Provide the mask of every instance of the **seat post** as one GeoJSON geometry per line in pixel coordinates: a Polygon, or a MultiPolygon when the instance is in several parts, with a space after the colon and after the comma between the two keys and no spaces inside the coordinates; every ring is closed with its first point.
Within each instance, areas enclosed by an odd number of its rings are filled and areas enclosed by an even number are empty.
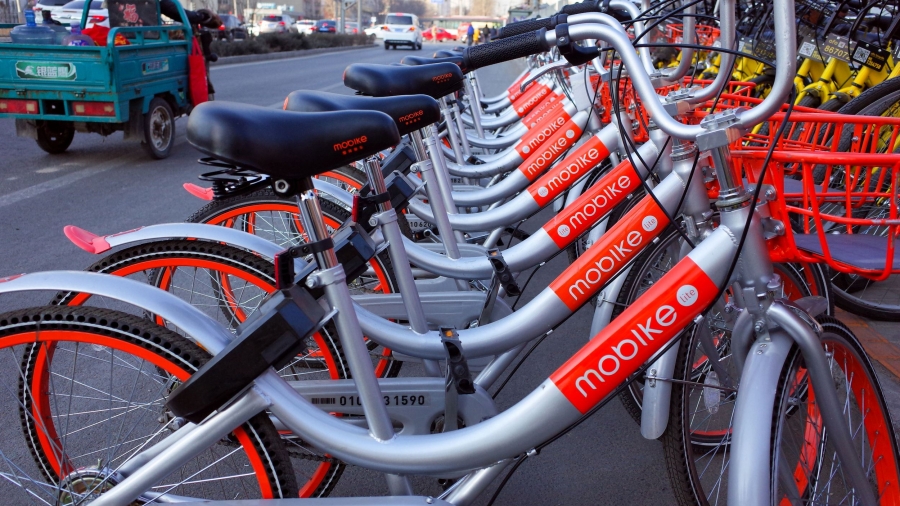
{"type": "Polygon", "coordinates": [[[463,164],[471,156],[467,145],[462,145],[462,139],[464,135],[464,130],[459,112],[455,105],[451,105],[450,100],[446,97],[442,97],[440,100],[442,115],[445,121],[451,147],[458,163],[463,164]]]}
{"type": "MultiPolygon", "coordinates": [[[[378,382],[371,356],[365,342],[347,285],[343,267],[338,262],[332,246],[314,254],[320,268],[306,280],[309,287],[323,287],[328,302],[337,312],[334,321],[345,357],[357,388],[369,430],[374,437],[386,441],[392,439],[395,434],[392,422],[383,401],[383,395],[378,382]]],[[[304,178],[298,182],[300,219],[310,243],[330,238],[311,178],[304,178]]],[[[391,495],[411,495],[412,489],[407,479],[402,476],[385,474],[391,495]]]]}
{"type": "Polygon", "coordinates": [[[436,224],[441,236],[448,257],[456,260],[460,256],[457,242],[464,240],[461,232],[454,231],[449,220],[448,214],[456,214],[453,201],[442,182],[441,172],[438,167],[442,162],[443,155],[440,150],[436,129],[432,128],[430,132],[425,132],[427,136],[423,139],[422,130],[410,134],[416,143],[416,138],[427,148],[428,158],[418,164],[417,168],[426,184],[426,190],[429,199],[429,203],[434,211],[436,224]]]}
{"type": "MultiPolygon", "coordinates": [[[[388,251],[390,256],[402,301],[406,310],[410,326],[413,331],[420,334],[425,334],[429,330],[426,318],[407,253],[403,245],[403,236],[398,224],[396,212],[389,200],[378,204],[380,212],[371,218],[381,229],[384,236],[388,243],[388,251]]],[[[366,158],[364,162],[365,171],[374,194],[379,195],[387,192],[380,161],[376,156],[366,158]]],[[[426,372],[429,376],[436,377],[443,376],[438,362],[431,360],[422,360],[426,372]]]]}
{"type": "MultiPolygon", "coordinates": [[[[458,211],[452,197],[452,184],[448,170],[446,166],[446,160],[440,147],[441,142],[436,124],[425,128],[427,150],[434,167],[437,178],[438,187],[446,207],[446,212],[457,215],[458,211]]],[[[459,235],[458,240],[463,241],[462,235],[459,235]]]]}
{"type": "MultiPolygon", "coordinates": [[[[466,76],[465,85],[465,90],[474,124],[476,133],[480,139],[485,137],[482,125],[481,124],[481,108],[476,91],[475,84],[475,75],[473,71],[466,76]]],[[[462,139],[465,140],[464,130],[461,134],[462,139]]]]}
{"type": "MultiPolygon", "coordinates": [[[[306,178],[299,183],[300,191],[298,197],[298,205],[300,213],[301,223],[310,243],[321,241],[330,237],[324,221],[324,217],[310,178],[306,178]]],[[[321,269],[329,269],[338,265],[337,257],[332,247],[313,254],[321,269]]]]}

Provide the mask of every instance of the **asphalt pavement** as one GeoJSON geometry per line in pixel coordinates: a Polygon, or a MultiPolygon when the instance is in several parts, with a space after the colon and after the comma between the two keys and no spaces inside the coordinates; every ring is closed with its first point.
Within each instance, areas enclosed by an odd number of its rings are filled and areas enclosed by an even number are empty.
{"type": "MultiPolygon", "coordinates": [[[[63,226],[73,224],[102,235],[157,223],[181,221],[205,203],[184,192],[181,184],[194,181],[205,168],[195,163],[200,155],[185,142],[185,117],[176,122],[176,145],[170,158],[160,161],[150,160],[137,143],[122,142],[120,133],[104,139],[96,134],[77,134],[71,148],[64,154],[52,156],[41,151],[31,139],[16,138],[12,120],[0,120],[0,248],[0,276],[45,270],[82,269],[97,259],[75,247],[62,235],[63,226]]],[[[673,504],[660,442],[642,439],[637,426],[615,399],[590,419],[520,467],[494,504],[548,505],[553,504],[673,504]]],[[[371,48],[283,60],[237,64],[213,68],[211,76],[217,90],[216,99],[279,108],[288,93],[298,88],[352,94],[340,81],[344,68],[353,62],[395,63],[408,54],[426,55],[445,45],[427,44],[423,52],[371,48]]],[[[526,395],[583,345],[589,336],[591,307],[578,311],[543,343],[497,398],[503,409],[526,395]]],[[[382,475],[350,466],[333,493],[339,496],[384,495],[387,489],[382,475]]],[[[500,93],[517,73],[521,63],[515,62],[478,72],[487,95],[500,93]]],[[[523,302],[538,293],[567,265],[566,255],[560,255],[539,270],[527,288],[523,302]]],[[[47,303],[49,294],[31,294],[26,297],[0,296],[0,311],[47,303]]],[[[416,493],[437,495],[441,490],[433,478],[416,478],[416,493]]],[[[892,400],[898,399],[895,377],[882,368],[882,381],[889,385],[892,400]]],[[[550,211],[545,211],[525,226],[526,231],[536,229],[550,211]]],[[[493,488],[478,501],[486,504],[493,488]]],[[[305,155],[297,152],[298,161],[305,155]]]]}

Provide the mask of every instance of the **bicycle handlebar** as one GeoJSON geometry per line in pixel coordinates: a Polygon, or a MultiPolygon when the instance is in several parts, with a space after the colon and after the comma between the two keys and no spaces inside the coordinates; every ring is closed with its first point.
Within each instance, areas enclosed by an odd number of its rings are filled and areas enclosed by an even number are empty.
{"type": "Polygon", "coordinates": [[[542,18],[530,19],[517,22],[502,27],[498,35],[494,40],[500,40],[525,33],[532,32],[542,29],[552,30],[558,23],[563,22],[564,16],[557,15],[546,18],[542,18]]]}
{"type": "Polygon", "coordinates": [[[506,38],[524,33],[532,32],[544,28],[551,31],[557,24],[566,22],[566,16],[570,15],[594,12],[605,12],[605,7],[600,0],[586,0],[586,1],[574,4],[567,5],[561,8],[558,14],[545,18],[529,19],[509,24],[502,28],[495,40],[506,38]]]}
{"type": "MultiPolygon", "coordinates": [[[[544,28],[533,32],[526,33],[480,45],[468,47],[463,54],[463,67],[470,71],[479,68],[531,55],[547,51],[552,47],[544,34],[548,33],[544,28]]],[[[551,40],[555,40],[555,34],[548,32],[552,34],[551,40]]]]}
{"type": "MultiPolygon", "coordinates": [[[[650,116],[660,129],[674,137],[687,140],[695,140],[705,129],[700,125],[686,125],[672,118],[662,105],[650,78],[627,35],[621,27],[616,28],[598,23],[569,25],[569,38],[574,41],[593,39],[601,40],[611,45],[618,53],[625,67],[631,70],[629,74],[634,88],[650,116]]],[[[790,92],[796,70],[796,29],[794,21],[794,0],[775,0],[773,7],[775,26],[776,67],[777,73],[770,93],[762,103],[752,109],[737,111],[737,122],[730,126],[747,128],[766,120],[779,109],[790,92]]],[[[466,49],[463,58],[467,68],[474,69],[546,51],[556,43],[556,33],[543,28],[537,31],[518,35],[466,49]]],[[[735,2],[722,2],[722,15],[729,21],[733,20],[735,2]]],[[[730,47],[733,43],[733,34],[723,33],[723,47],[730,47]]],[[[710,97],[720,89],[714,86],[702,91],[710,97]]],[[[724,81],[730,77],[721,71],[715,82],[724,81]]]]}

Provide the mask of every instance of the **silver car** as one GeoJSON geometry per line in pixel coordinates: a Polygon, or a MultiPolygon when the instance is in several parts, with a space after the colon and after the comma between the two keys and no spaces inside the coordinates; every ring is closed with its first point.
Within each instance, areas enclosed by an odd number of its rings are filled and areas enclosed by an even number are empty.
{"type": "Polygon", "coordinates": [[[292,30],[293,21],[291,17],[286,15],[267,15],[257,22],[258,30],[258,34],[275,33],[285,33],[292,30]]]}

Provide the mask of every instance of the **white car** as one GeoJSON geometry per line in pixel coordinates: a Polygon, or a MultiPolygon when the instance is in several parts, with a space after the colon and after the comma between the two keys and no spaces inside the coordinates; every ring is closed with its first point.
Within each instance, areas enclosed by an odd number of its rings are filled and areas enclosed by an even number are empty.
{"type": "Polygon", "coordinates": [[[38,25],[42,22],[42,11],[47,11],[51,12],[51,18],[56,19],[55,13],[62,8],[66,4],[72,0],[39,0],[33,8],[38,25]]]}
{"type": "Polygon", "coordinates": [[[315,32],[315,28],[316,22],[313,20],[297,20],[293,26],[292,29],[298,33],[304,34],[308,35],[315,32]]]}
{"type": "Polygon", "coordinates": [[[381,25],[374,25],[364,29],[364,33],[369,36],[373,35],[377,38],[383,38],[382,34],[384,33],[381,25]]]}
{"type": "Polygon", "coordinates": [[[285,15],[267,15],[257,22],[258,34],[275,33],[285,33],[291,30],[293,23],[292,17],[285,15]]]}
{"type": "MultiPolygon", "coordinates": [[[[65,25],[80,24],[81,22],[85,0],[75,0],[69,2],[54,13],[53,19],[65,25]]],[[[95,25],[110,27],[109,23],[108,10],[102,8],[102,0],[92,0],[86,24],[82,29],[90,28],[95,25]]]]}
{"type": "Polygon", "coordinates": [[[385,22],[381,27],[381,31],[379,38],[383,38],[385,50],[402,45],[409,46],[416,50],[422,50],[423,37],[421,29],[419,27],[419,21],[417,15],[406,13],[388,13],[385,18],[385,22]]]}

